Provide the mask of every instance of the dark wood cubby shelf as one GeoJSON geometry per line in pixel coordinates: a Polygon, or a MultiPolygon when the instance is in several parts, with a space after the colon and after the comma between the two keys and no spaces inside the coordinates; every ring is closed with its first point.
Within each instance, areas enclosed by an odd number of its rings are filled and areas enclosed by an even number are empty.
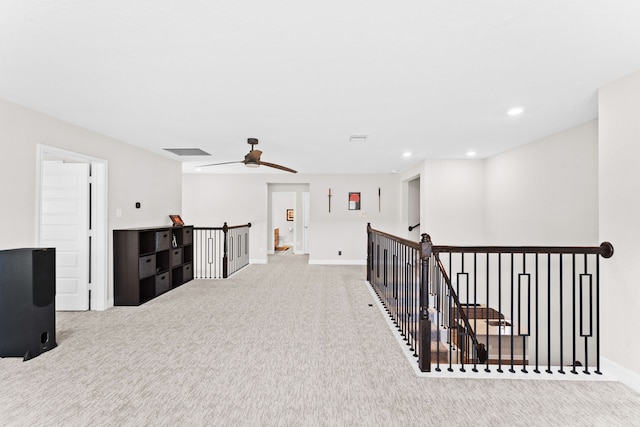
{"type": "Polygon", "coordinates": [[[193,226],[182,226],[178,227],[142,228],[113,230],[114,270],[114,302],[116,306],[136,306],[144,303],[163,293],[179,286],[193,279],[193,226]]]}

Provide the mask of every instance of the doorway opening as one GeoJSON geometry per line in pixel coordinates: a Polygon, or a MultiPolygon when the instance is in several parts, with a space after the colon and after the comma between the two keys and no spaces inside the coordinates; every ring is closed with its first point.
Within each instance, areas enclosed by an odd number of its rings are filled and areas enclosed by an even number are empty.
{"type": "Polygon", "coordinates": [[[36,247],[56,247],[56,310],[63,311],[104,310],[110,306],[108,299],[108,278],[107,274],[108,258],[108,220],[107,161],[87,155],[49,146],[37,144],[36,193],[36,247]]]}
{"type": "Polygon", "coordinates": [[[309,184],[274,184],[267,184],[268,193],[267,228],[268,253],[273,254],[280,251],[290,251],[295,255],[309,254],[309,236],[310,222],[309,218],[310,200],[309,184]]]}

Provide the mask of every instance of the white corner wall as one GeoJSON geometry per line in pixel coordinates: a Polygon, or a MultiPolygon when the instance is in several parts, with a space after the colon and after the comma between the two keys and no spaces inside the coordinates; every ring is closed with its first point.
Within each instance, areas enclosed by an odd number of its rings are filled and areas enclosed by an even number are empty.
{"type": "Polygon", "coordinates": [[[603,329],[603,356],[636,374],[640,374],[639,356],[640,352],[640,339],[636,336],[633,316],[640,312],[640,224],[640,193],[638,189],[640,181],[640,71],[601,88],[599,95],[599,193],[600,239],[612,242],[615,251],[612,258],[602,263],[601,272],[602,284],[602,318],[606,320],[603,329]]]}
{"type": "Polygon", "coordinates": [[[423,163],[420,185],[422,210],[421,217],[421,233],[426,233],[430,235],[434,244],[439,245],[471,245],[484,244],[484,162],[480,160],[428,160],[423,163]]]}
{"type": "Polygon", "coordinates": [[[485,160],[485,210],[487,244],[504,245],[598,245],[598,126],[595,120],[492,157],[485,160]]]}

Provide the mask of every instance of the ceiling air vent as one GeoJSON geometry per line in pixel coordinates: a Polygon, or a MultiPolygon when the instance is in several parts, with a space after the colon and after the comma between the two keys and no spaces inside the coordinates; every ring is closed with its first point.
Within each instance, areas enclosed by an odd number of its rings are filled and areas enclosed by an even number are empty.
{"type": "Polygon", "coordinates": [[[366,142],[367,138],[367,135],[351,135],[349,139],[350,142],[359,143],[366,142]]]}
{"type": "Polygon", "coordinates": [[[163,149],[179,156],[209,156],[210,154],[198,148],[165,148],[163,149]]]}

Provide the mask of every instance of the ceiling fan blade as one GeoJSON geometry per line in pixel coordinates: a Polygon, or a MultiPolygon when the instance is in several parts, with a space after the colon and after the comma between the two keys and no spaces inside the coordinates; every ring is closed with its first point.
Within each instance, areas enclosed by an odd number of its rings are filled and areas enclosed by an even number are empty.
{"type": "Polygon", "coordinates": [[[212,164],[202,165],[197,167],[204,167],[213,166],[222,165],[238,163],[244,163],[244,161],[233,161],[229,162],[225,162],[212,164]]]}
{"type": "Polygon", "coordinates": [[[296,173],[298,172],[294,170],[284,166],[272,163],[261,161],[260,164],[266,166],[292,173],[296,173]]]}

